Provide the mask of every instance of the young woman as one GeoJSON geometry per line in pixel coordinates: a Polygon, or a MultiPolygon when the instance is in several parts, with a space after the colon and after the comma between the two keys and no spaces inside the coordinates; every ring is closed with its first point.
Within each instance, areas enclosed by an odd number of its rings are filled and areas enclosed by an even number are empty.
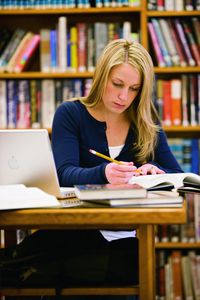
{"type": "MultiPolygon", "coordinates": [[[[60,105],[55,114],[52,131],[52,146],[58,174],[61,186],[72,186],[76,184],[99,183],[127,183],[134,174],[139,175],[135,171],[138,167],[145,174],[157,174],[167,172],[182,172],[170,150],[164,133],[161,127],[152,99],[152,92],[154,77],[152,58],[141,44],[121,39],[109,42],[98,61],[94,75],[92,87],[88,96],[78,99],[72,99],[60,105]],[[90,148],[123,162],[122,165],[107,161],[90,153],[90,148]]],[[[138,284],[138,241],[134,230],[128,231],[85,230],[49,231],[39,231],[29,237],[27,243],[40,240],[39,249],[45,250],[55,248],[66,254],[67,259],[68,277],[64,284],[105,285],[138,284]]],[[[18,256],[23,253],[23,243],[17,249],[18,256]]],[[[30,245],[30,254],[32,249],[30,245]]]]}

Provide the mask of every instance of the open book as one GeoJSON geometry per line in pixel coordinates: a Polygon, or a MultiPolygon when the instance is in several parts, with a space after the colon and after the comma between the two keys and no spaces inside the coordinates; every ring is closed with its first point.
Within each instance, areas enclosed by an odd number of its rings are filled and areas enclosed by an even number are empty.
{"type": "Polygon", "coordinates": [[[164,174],[149,175],[137,176],[133,176],[129,182],[131,183],[135,183],[139,184],[145,188],[150,191],[157,190],[167,190],[175,188],[178,192],[193,192],[200,193],[200,176],[196,174],[192,173],[166,173],[164,174]]]}

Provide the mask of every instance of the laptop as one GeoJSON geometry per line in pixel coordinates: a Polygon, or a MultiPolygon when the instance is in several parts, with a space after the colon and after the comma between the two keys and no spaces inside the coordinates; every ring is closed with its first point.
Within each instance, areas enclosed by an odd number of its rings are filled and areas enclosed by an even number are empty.
{"type": "MultiPolygon", "coordinates": [[[[60,199],[75,197],[74,188],[60,188],[59,183],[50,141],[48,131],[45,129],[30,129],[26,130],[20,129],[15,129],[13,130],[0,130],[0,185],[23,184],[27,186],[37,187],[48,193],[53,195],[60,199]]],[[[73,206],[78,205],[78,201],[68,201],[73,206]]]]}

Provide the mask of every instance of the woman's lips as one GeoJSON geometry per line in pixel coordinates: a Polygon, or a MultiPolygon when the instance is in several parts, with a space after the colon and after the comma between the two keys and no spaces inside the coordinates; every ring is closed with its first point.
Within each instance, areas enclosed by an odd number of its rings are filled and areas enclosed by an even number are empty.
{"type": "Polygon", "coordinates": [[[127,106],[117,103],[113,102],[115,103],[113,103],[115,107],[122,109],[126,107],[127,106]]]}

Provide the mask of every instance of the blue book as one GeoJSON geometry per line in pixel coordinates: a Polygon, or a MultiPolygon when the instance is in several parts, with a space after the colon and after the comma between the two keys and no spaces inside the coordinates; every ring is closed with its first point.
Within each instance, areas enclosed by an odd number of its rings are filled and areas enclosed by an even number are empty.
{"type": "Polygon", "coordinates": [[[199,140],[194,138],[192,139],[191,152],[191,172],[194,173],[199,174],[200,172],[200,158],[199,149],[200,151],[199,146],[199,140]]]}
{"type": "Polygon", "coordinates": [[[68,31],[67,36],[67,67],[70,71],[71,67],[71,42],[70,35],[70,31],[68,31]]]}
{"type": "Polygon", "coordinates": [[[8,128],[16,128],[17,120],[17,115],[18,97],[18,84],[16,80],[8,80],[7,83],[7,120],[7,124],[8,128]]]}
{"type": "Polygon", "coordinates": [[[82,97],[83,95],[83,83],[82,79],[74,79],[73,82],[73,87],[74,97],[77,98],[82,97]]]}
{"type": "Polygon", "coordinates": [[[52,70],[56,70],[57,66],[58,68],[57,59],[57,31],[55,30],[50,30],[50,61],[52,70]]]}

